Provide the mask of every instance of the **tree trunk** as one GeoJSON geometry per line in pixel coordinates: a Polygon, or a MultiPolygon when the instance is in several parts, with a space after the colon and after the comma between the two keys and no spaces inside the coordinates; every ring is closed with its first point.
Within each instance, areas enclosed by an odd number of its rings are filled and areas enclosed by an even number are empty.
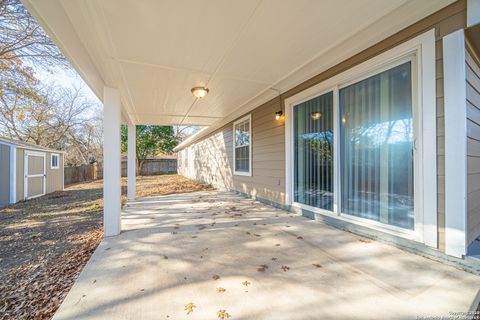
{"type": "Polygon", "coordinates": [[[137,162],[137,175],[141,175],[143,164],[144,164],[144,160],[142,159],[138,159],[137,162]]]}

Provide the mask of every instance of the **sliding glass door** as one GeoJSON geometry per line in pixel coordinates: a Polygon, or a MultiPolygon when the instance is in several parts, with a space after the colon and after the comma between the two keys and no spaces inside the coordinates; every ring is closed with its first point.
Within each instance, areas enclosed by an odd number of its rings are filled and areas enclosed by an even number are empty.
{"type": "Polygon", "coordinates": [[[319,208],[329,210],[333,210],[334,193],[333,186],[333,91],[300,104],[294,107],[294,159],[295,163],[294,174],[294,200],[296,202],[319,208]]]}
{"type": "Polygon", "coordinates": [[[414,229],[414,199],[413,120],[411,82],[411,63],[408,62],[339,90],[339,104],[341,119],[341,131],[340,142],[342,212],[353,215],[408,229],[414,229]]]}
{"type": "Polygon", "coordinates": [[[333,211],[338,198],[338,214],[363,218],[408,230],[414,230],[414,121],[412,85],[412,63],[408,60],[387,70],[340,88],[293,106],[293,136],[293,190],[294,202],[312,207],[333,211]],[[338,194],[334,194],[334,182],[338,185],[338,194]],[[334,150],[334,145],[338,145],[338,150],[334,150]],[[338,175],[339,181],[333,181],[338,175]],[[338,128],[338,132],[334,132],[334,128],[338,128]]]}

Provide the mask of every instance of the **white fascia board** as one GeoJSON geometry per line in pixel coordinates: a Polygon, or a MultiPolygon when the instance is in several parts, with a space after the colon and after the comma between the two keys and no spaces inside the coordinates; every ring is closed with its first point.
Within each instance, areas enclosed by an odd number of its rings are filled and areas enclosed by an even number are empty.
{"type": "Polygon", "coordinates": [[[445,137],[445,253],[460,258],[466,254],[467,244],[467,210],[466,206],[467,182],[467,162],[466,93],[465,41],[463,28],[448,35],[443,38],[444,97],[445,137]]]}

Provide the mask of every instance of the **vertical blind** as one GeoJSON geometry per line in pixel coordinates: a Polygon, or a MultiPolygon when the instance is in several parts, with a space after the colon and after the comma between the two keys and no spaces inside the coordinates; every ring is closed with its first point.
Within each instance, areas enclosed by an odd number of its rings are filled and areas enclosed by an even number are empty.
{"type": "Polygon", "coordinates": [[[414,229],[414,193],[413,124],[411,70],[411,63],[408,62],[342,89],[339,93],[339,103],[341,119],[341,129],[340,144],[342,212],[353,215],[408,229],[414,229]]]}
{"type": "Polygon", "coordinates": [[[294,160],[295,164],[294,175],[294,198],[296,202],[328,210],[333,210],[333,96],[333,92],[330,92],[300,104],[294,107],[294,160]]]}

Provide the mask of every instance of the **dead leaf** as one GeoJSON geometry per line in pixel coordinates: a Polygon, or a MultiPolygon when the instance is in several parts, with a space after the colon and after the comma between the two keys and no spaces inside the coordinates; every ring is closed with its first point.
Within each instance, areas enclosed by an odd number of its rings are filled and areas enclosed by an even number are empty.
{"type": "Polygon", "coordinates": [[[225,310],[219,310],[218,312],[217,310],[217,315],[218,319],[222,319],[223,320],[229,318],[230,318],[230,314],[225,310]]]}
{"type": "Polygon", "coordinates": [[[219,293],[223,293],[227,290],[221,287],[219,287],[218,289],[217,287],[217,292],[219,293]]]}
{"type": "Polygon", "coordinates": [[[285,266],[287,265],[282,265],[281,269],[285,272],[291,269],[289,268],[291,267],[285,266]]]}
{"type": "Polygon", "coordinates": [[[212,276],[213,281],[214,280],[218,280],[220,277],[220,276],[216,274],[212,276]]]}
{"type": "Polygon", "coordinates": [[[195,304],[191,302],[192,303],[188,303],[185,307],[185,311],[187,311],[187,315],[193,312],[193,309],[197,307],[196,306],[195,304]]]}
{"type": "Polygon", "coordinates": [[[268,265],[262,264],[258,269],[257,267],[257,271],[261,272],[265,272],[266,270],[267,268],[268,270],[268,265]]]}
{"type": "Polygon", "coordinates": [[[252,283],[247,280],[245,280],[245,281],[241,283],[245,286],[248,286],[252,283]]]}

